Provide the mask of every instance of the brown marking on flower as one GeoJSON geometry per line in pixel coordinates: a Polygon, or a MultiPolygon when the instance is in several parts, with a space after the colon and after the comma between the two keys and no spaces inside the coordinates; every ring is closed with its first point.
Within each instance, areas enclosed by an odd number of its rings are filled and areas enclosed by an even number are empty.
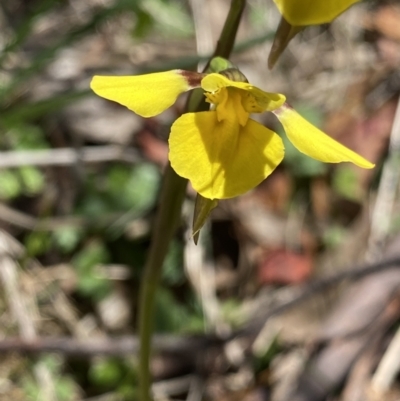
{"type": "Polygon", "coordinates": [[[182,70],[180,70],[181,75],[186,79],[188,83],[191,88],[195,88],[200,87],[201,83],[201,81],[207,74],[190,71],[182,70]]]}
{"type": "Polygon", "coordinates": [[[293,107],[286,102],[283,105],[278,108],[274,110],[272,110],[273,113],[278,116],[283,112],[288,109],[293,110],[293,107]]]}
{"type": "Polygon", "coordinates": [[[239,82],[243,82],[247,83],[249,82],[246,77],[241,71],[236,68],[229,68],[219,72],[219,74],[224,76],[232,81],[239,82]]]}

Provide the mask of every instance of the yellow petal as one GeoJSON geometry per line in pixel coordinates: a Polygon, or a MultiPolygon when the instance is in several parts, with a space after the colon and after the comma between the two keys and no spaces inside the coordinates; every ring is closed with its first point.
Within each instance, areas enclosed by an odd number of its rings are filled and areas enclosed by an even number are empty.
{"type": "Polygon", "coordinates": [[[252,95],[243,103],[243,105],[248,113],[258,113],[266,111],[271,111],[281,106],[286,100],[285,96],[281,94],[265,92],[258,88],[246,82],[239,82],[233,81],[220,74],[212,73],[203,78],[201,82],[201,85],[204,90],[208,92],[214,92],[225,87],[234,87],[245,91],[252,95]]]}
{"type": "Polygon", "coordinates": [[[117,102],[125,106],[136,113],[144,117],[151,117],[159,114],[174,104],[179,94],[189,90],[199,85],[203,74],[179,70],[174,70],[170,71],[134,76],[97,76],[93,77],[90,86],[95,93],[103,98],[117,102]]]}
{"type": "Polygon", "coordinates": [[[313,25],[326,23],[331,21],[352,5],[361,0],[274,0],[274,1],[283,17],[292,25],[299,26],[313,25]]]}
{"type": "Polygon", "coordinates": [[[217,92],[213,93],[205,93],[208,102],[215,104],[217,106],[216,108],[217,118],[219,122],[228,119],[236,119],[238,124],[245,126],[249,118],[249,114],[244,108],[242,104],[243,100],[243,92],[234,88],[220,88],[217,92]]]}
{"type": "Polygon", "coordinates": [[[194,189],[204,197],[210,199],[221,199],[234,197],[242,194],[253,188],[266,178],[282,160],[284,153],[283,143],[278,135],[256,122],[250,119],[244,127],[240,126],[236,120],[225,120],[218,122],[216,111],[207,112],[189,113],[182,116],[172,125],[169,142],[170,150],[169,156],[172,166],[179,175],[190,180],[194,189]]]}
{"type": "Polygon", "coordinates": [[[365,168],[373,168],[375,165],[330,137],[311,124],[290,107],[285,105],[285,106],[273,112],[278,118],[282,124],[289,139],[298,150],[308,156],[320,161],[330,163],[351,162],[360,167],[365,168]]]}

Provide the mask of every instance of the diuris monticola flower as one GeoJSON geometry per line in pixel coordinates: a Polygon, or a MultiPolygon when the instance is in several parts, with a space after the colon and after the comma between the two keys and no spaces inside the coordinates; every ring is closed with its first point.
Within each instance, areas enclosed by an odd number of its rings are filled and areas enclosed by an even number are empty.
{"type": "Polygon", "coordinates": [[[175,102],[179,94],[200,86],[204,91],[206,99],[211,105],[209,111],[182,114],[173,124],[169,139],[169,158],[172,166],[178,175],[189,179],[195,190],[204,197],[210,199],[223,199],[238,196],[253,188],[270,175],[283,159],[284,147],[281,139],[277,134],[250,118],[251,113],[273,112],[282,124],[289,139],[302,153],[323,162],[335,163],[348,161],[364,168],[373,168],[373,164],[328,136],[304,119],[285,102],[286,98],[282,94],[266,92],[246,82],[239,82],[230,78],[238,75],[243,77],[237,70],[235,75],[230,71],[219,73],[204,74],[180,70],[169,71],[135,76],[112,77],[108,76],[94,76],[90,86],[96,94],[107,99],[118,102],[143,117],[151,117],[161,113],[175,102]]]}

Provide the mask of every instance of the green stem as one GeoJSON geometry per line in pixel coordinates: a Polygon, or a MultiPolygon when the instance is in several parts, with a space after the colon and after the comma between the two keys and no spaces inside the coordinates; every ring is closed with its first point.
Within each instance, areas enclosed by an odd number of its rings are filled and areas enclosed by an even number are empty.
{"type": "MultiPolygon", "coordinates": [[[[150,367],[151,345],[154,323],[154,309],[156,293],[161,276],[163,263],[171,240],[179,222],[181,209],[185,194],[187,180],[177,175],[169,164],[165,171],[158,210],[154,224],[149,252],[142,278],[139,299],[139,333],[140,339],[139,364],[140,386],[139,391],[140,401],[148,401],[152,399],[150,392],[151,382],[150,367]]],[[[233,48],[237,31],[245,5],[246,0],[233,0],[215,51],[214,56],[228,58],[233,48]]],[[[196,109],[187,111],[196,111],[205,106],[199,104],[196,109]]]]}
{"type": "Polygon", "coordinates": [[[139,325],[140,347],[139,360],[140,372],[140,401],[146,401],[151,399],[150,394],[151,379],[149,365],[151,350],[151,339],[153,331],[154,319],[154,308],[156,292],[161,276],[164,259],[167,253],[169,244],[180,218],[181,207],[184,199],[187,180],[178,176],[168,163],[168,165],[165,171],[158,212],[152,234],[151,245],[142,278],[139,299],[139,325]]]}
{"type": "Polygon", "coordinates": [[[229,58],[235,44],[236,34],[238,30],[242,15],[246,2],[245,0],[232,0],[229,12],[227,16],[226,20],[215,50],[213,57],[222,57],[227,59],[229,58]]]}

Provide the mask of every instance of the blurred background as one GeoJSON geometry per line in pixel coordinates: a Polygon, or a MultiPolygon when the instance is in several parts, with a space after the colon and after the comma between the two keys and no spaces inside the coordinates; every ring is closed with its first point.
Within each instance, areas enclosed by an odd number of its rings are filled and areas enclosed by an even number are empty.
{"type": "MultiPolygon", "coordinates": [[[[267,91],[285,93],[289,103],[318,127],[376,164],[374,170],[362,170],[347,164],[331,166],[304,157],[286,141],[286,161],[258,188],[239,198],[221,202],[202,231],[197,248],[191,238],[191,222],[195,193],[188,187],[180,229],[170,247],[157,300],[155,352],[152,362],[155,400],[335,401],[400,400],[400,289],[400,206],[398,192],[400,148],[400,120],[397,101],[400,88],[400,7],[398,2],[370,1],[357,4],[328,26],[310,27],[296,37],[271,72],[267,67],[268,54],[280,16],[271,0],[249,0],[232,59],[252,83],[267,91]],[[384,263],[371,271],[364,268],[379,260],[384,263]]],[[[2,0],[0,8],[0,400],[81,401],[120,401],[137,399],[136,334],[137,295],[164,166],[168,157],[167,139],[170,125],[183,110],[185,96],[162,115],[145,120],[120,106],[95,96],[88,88],[92,75],[130,75],[176,68],[195,69],[211,55],[229,7],[229,0],[2,0]]],[[[282,129],[272,115],[257,115],[258,119],[281,134],[282,129]]]]}

